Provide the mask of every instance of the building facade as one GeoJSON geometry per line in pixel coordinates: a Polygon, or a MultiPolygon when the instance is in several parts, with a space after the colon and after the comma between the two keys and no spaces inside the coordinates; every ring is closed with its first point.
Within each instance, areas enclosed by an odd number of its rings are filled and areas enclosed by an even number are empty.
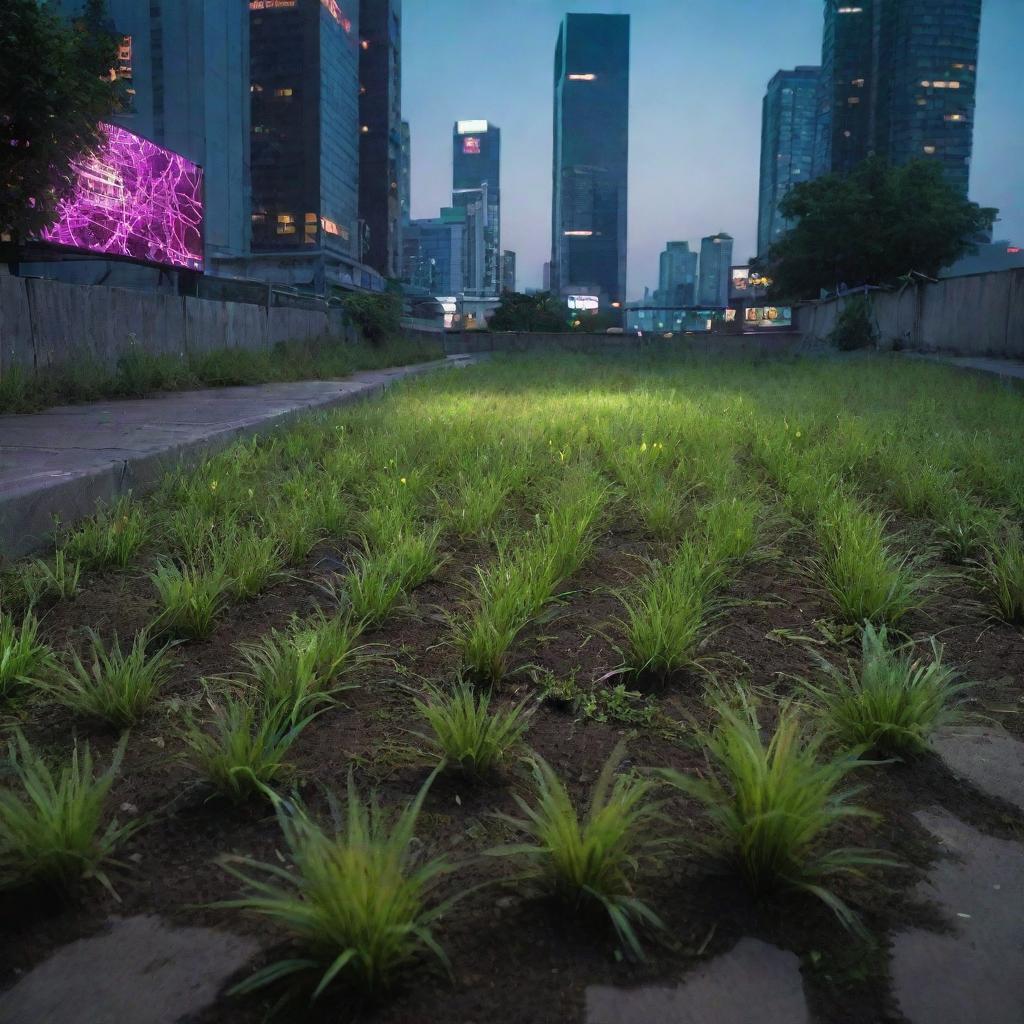
{"type": "Polygon", "coordinates": [[[473,217],[481,216],[484,239],[482,258],[472,260],[465,289],[486,297],[499,294],[501,282],[501,206],[500,173],[501,139],[500,128],[485,120],[460,120],[455,123],[453,130],[453,165],[452,204],[455,208],[474,206],[473,217]],[[482,203],[482,209],[476,209],[482,203]]]}
{"type": "Polygon", "coordinates": [[[252,171],[252,246],[254,254],[279,258],[251,260],[248,270],[259,277],[262,269],[275,280],[311,287],[320,293],[333,284],[362,284],[357,269],[369,238],[360,234],[359,198],[360,127],[359,122],[359,34],[357,6],[343,7],[335,0],[295,0],[284,5],[277,0],[250,0],[252,107],[251,157],[252,171]]]}
{"type": "Polygon", "coordinates": [[[411,135],[409,122],[402,120],[400,129],[401,135],[401,155],[399,184],[400,192],[400,213],[402,226],[409,224],[411,217],[411,135]]]}
{"type": "Polygon", "coordinates": [[[465,292],[464,278],[467,249],[467,209],[463,208],[443,208],[437,218],[412,220],[403,234],[403,280],[414,286],[426,289],[433,296],[457,296],[465,292]]]}
{"type": "Polygon", "coordinates": [[[826,0],[814,173],[845,173],[870,154],[877,154],[897,166],[916,158],[940,160],[948,180],[967,195],[972,148],[981,0],[826,0]]]}
{"type": "MultiPolygon", "coordinates": [[[[124,86],[127,108],[112,118],[119,125],[204,167],[205,210],[204,241],[206,273],[218,273],[220,259],[244,256],[249,251],[251,190],[249,137],[250,131],[249,72],[250,27],[248,6],[235,0],[178,0],[174,3],[144,3],[139,0],[106,0],[112,31],[121,37],[115,73],[124,86]]],[[[60,13],[70,18],[81,13],[83,0],[57,0],[60,13]]]]}
{"type": "Polygon", "coordinates": [[[516,292],[516,254],[514,251],[504,250],[502,256],[501,292],[516,292]]]}
{"type": "Polygon", "coordinates": [[[623,303],[626,299],[630,32],[629,15],[567,14],[560,27],[554,62],[553,178],[551,288],[559,295],[577,294],[598,295],[602,308],[623,303]]]}
{"type": "Polygon", "coordinates": [[[811,179],[813,175],[815,136],[820,67],[801,66],[791,70],[780,70],[770,79],[762,106],[762,120],[758,214],[757,253],[762,256],[792,225],[779,213],[778,204],[792,186],[811,179]]]}
{"type": "Polygon", "coordinates": [[[401,93],[401,0],[361,0],[359,7],[359,123],[359,220],[364,249],[362,259],[385,277],[397,278],[401,271],[401,200],[402,144],[401,93]]]}
{"type": "Polygon", "coordinates": [[[696,293],[698,254],[690,251],[688,241],[670,241],[660,255],[659,264],[659,285],[657,291],[657,302],[667,306],[690,306],[696,304],[696,293]]]}
{"type": "Polygon", "coordinates": [[[699,305],[713,307],[724,307],[728,306],[733,243],[732,236],[721,232],[715,235],[704,237],[701,242],[697,299],[699,305]]]}

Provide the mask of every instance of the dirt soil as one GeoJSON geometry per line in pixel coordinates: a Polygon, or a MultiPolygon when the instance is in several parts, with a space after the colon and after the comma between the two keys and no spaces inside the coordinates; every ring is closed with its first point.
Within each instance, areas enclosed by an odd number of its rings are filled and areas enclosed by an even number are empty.
{"type": "MultiPolygon", "coordinates": [[[[935,756],[911,762],[862,769],[863,800],[881,819],[849,825],[840,840],[881,848],[904,865],[836,886],[861,915],[875,939],[860,943],[817,900],[789,895],[756,905],[735,878],[709,874],[698,860],[679,851],[643,878],[639,888],[668,925],[665,938],[647,940],[648,962],[628,963],[605,920],[576,916],[500,882],[515,870],[508,862],[478,855],[509,837],[494,811],[515,812],[512,794],[524,781],[517,769],[488,786],[443,777],[432,788],[419,829],[426,850],[466,862],[450,883],[456,887],[495,881],[459,905],[439,925],[438,936],[453,965],[452,977],[426,961],[409,972],[406,985],[380,1006],[360,1004],[344,991],[284,1008],[279,1019],[310,1024],[355,1020],[389,1024],[556,1024],[583,1021],[584,988],[590,984],[674,983],[701,959],[726,951],[743,936],[755,936],[800,956],[806,989],[816,1020],[833,1024],[898,1022],[887,978],[887,941],[893,930],[915,924],[941,928],[932,907],[915,902],[909,893],[938,852],[911,813],[937,803],[988,834],[1023,837],[1022,815],[953,778],[935,756]]],[[[264,945],[266,963],[288,950],[281,934],[259,920],[204,905],[237,895],[237,885],[216,862],[220,855],[237,852],[274,862],[282,846],[278,826],[265,806],[235,809],[209,797],[179,762],[175,726],[186,703],[200,699],[202,677],[223,674],[238,666],[237,641],[252,639],[327,600],[318,586],[348,555],[346,547],[321,544],[303,567],[256,600],[230,608],[209,640],[181,644],[166,701],[134,730],[110,803],[122,817],[141,815],[147,823],[119,853],[124,865],[112,875],[119,902],[98,884],[84,886],[75,902],[61,906],[38,895],[7,900],[0,924],[0,988],[5,988],[63,943],[97,932],[110,915],[158,914],[174,922],[217,926],[255,935],[264,945]]],[[[341,790],[351,767],[364,790],[374,785],[387,803],[400,804],[415,792],[429,773],[408,688],[453,677],[458,659],[447,641],[446,615],[462,602],[473,565],[491,556],[485,545],[451,545],[440,576],[417,590],[409,605],[363,639],[380,657],[356,672],[335,708],[315,719],[292,749],[303,797],[318,812],[327,813],[323,789],[341,790]]],[[[816,673],[815,653],[837,660],[854,653],[831,622],[828,601],[800,570],[809,542],[796,532],[777,532],[761,556],[738,571],[705,644],[704,668],[726,686],[741,680],[780,697],[793,693],[793,677],[816,673]]],[[[621,665],[614,619],[622,611],[614,593],[644,569],[640,557],[659,554],[659,545],[638,530],[617,527],[604,534],[587,566],[568,583],[555,615],[527,630],[512,657],[519,668],[496,689],[498,703],[518,701],[535,690],[545,669],[590,691],[621,680],[600,680],[621,665]]],[[[628,735],[631,763],[700,772],[705,763],[693,729],[707,722],[706,674],[695,671],[643,691],[630,705],[650,718],[647,724],[584,713],[579,704],[547,702],[536,712],[528,739],[583,800],[604,761],[619,740],[628,735]]],[[[905,625],[915,638],[939,633],[950,659],[974,679],[973,710],[995,717],[1018,735],[1024,734],[1024,635],[989,618],[969,583],[947,580],[940,596],[905,625]]],[[[80,598],[51,607],[43,620],[46,638],[57,647],[83,643],[83,627],[128,637],[153,618],[155,607],[150,585],[139,569],[87,577],[80,598]]],[[[56,709],[28,705],[18,715],[29,738],[61,751],[72,734],[89,741],[104,764],[117,737],[56,709]]],[[[262,1021],[279,994],[222,1000],[192,1024],[255,1024],[262,1021]]],[[[676,833],[699,835],[703,826],[696,805],[678,796],[667,806],[676,833]]]]}

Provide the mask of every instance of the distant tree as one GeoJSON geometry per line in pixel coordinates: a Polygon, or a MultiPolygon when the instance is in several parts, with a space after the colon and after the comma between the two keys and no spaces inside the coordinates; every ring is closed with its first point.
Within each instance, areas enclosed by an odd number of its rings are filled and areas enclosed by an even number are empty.
{"type": "Polygon", "coordinates": [[[623,319],[621,313],[594,310],[596,311],[580,311],[575,314],[572,323],[572,329],[577,332],[596,333],[603,333],[610,328],[621,327],[623,319]]]}
{"type": "Polygon", "coordinates": [[[548,291],[529,295],[522,293],[505,291],[502,295],[499,304],[489,322],[489,328],[493,331],[517,331],[564,332],[569,330],[569,316],[567,307],[548,291]]]}
{"type": "Polygon", "coordinates": [[[86,0],[80,16],[70,25],[38,0],[1,0],[0,11],[0,231],[14,242],[38,232],[54,222],[58,203],[75,184],[69,165],[94,149],[101,140],[100,122],[119,109],[119,90],[110,73],[116,62],[117,40],[107,29],[104,0],[86,0]]]}
{"type": "Polygon", "coordinates": [[[829,174],[793,187],[780,202],[780,213],[796,223],[770,250],[766,258],[754,263],[773,280],[771,296],[778,300],[817,298],[822,290],[834,291],[840,286],[885,285],[913,271],[931,276],[974,248],[971,238],[992,227],[997,211],[969,201],[947,182],[938,162],[919,160],[894,168],[878,158],[870,158],[844,176],[829,174]]]}

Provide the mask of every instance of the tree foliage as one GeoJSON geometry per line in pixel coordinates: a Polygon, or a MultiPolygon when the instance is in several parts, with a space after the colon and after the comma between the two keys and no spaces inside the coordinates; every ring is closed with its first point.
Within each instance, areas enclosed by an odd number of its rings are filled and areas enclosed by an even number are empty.
{"type": "Polygon", "coordinates": [[[758,264],[773,280],[772,296],[777,299],[817,298],[822,290],[835,291],[841,286],[884,285],[914,271],[931,277],[974,247],[971,239],[991,227],[997,211],[969,201],[947,182],[937,161],[918,160],[896,168],[877,158],[870,158],[844,176],[829,174],[793,187],[780,203],[780,212],[795,224],[758,264]]]}
{"type": "Polygon", "coordinates": [[[567,307],[550,292],[542,292],[528,295],[516,292],[505,292],[489,323],[491,331],[517,331],[562,332],[569,330],[569,317],[567,307]]]}
{"type": "Polygon", "coordinates": [[[100,123],[119,108],[119,91],[110,73],[116,62],[116,38],[106,29],[104,0],[85,0],[81,15],[70,25],[39,0],[4,0],[0,5],[0,166],[0,234],[10,235],[13,241],[35,234],[55,221],[57,205],[75,184],[70,165],[94,149],[101,141],[100,123]]]}

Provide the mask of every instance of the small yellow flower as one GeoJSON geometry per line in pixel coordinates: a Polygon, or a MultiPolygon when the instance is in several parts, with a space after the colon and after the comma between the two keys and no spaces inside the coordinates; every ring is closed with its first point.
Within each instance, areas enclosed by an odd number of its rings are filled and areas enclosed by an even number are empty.
{"type": "Polygon", "coordinates": [[[796,438],[800,438],[802,436],[800,430],[798,430],[794,433],[796,438]]]}
{"type": "Polygon", "coordinates": [[[400,480],[400,484],[404,486],[407,482],[407,481],[405,477],[401,477],[400,480]]]}
{"type": "Polygon", "coordinates": [[[640,451],[642,452],[646,452],[648,447],[646,442],[643,442],[640,447],[640,451]]]}
{"type": "Polygon", "coordinates": [[[210,484],[210,489],[211,493],[216,493],[218,486],[218,480],[213,480],[210,484]]]}

